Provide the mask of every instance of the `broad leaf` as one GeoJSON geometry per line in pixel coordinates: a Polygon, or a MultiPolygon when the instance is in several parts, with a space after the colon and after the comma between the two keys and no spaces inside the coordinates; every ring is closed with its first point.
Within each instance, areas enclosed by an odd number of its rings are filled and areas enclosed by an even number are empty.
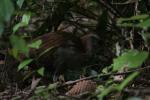
{"type": "Polygon", "coordinates": [[[140,52],[136,50],[129,50],[129,51],[124,53],[119,57],[115,59],[114,58],[113,65],[113,71],[116,71],[124,67],[131,68],[135,68],[142,65],[142,63],[148,58],[148,54],[150,53],[144,51],[140,51],[140,52]]]}
{"type": "Polygon", "coordinates": [[[38,40],[28,45],[28,47],[32,48],[39,49],[40,45],[42,44],[42,40],[38,40]]]}
{"type": "Polygon", "coordinates": [[[41,67],[41,68],[37,70],[38,74],[42,76],[44,76],[44,72],[45,68],[43,67],[41,67]]]}
{"type": "Polygon", "coordinates": [[[139,24],[140,27],[145,28],[149,28],[150,26],[150,18],[146,19],[148,20],[145,20],[139,24]]]}
{"type": "Polygon", "coordinates": [[[13,4],[12,4],[11,0],[0,0],[0,22],[5,21],[9,21],[12,14],[14,10],[13,4]]]}
{"type": "Polygon", "coordinates": [[[31,17],[31,13],[29,12],[27,13],[25,13],[22,18],[22,23],[25,23],[25,25],[28,25],[31,17]]]}
{"type": "Polygon", "coordinates": [[[21,22],[17,24],[13,27],[13,33],[15,33],[20,27],[24,27],[28,25],[31,17],[31,13],[25,13],[22,18],[21,22]]]}
{"type": "Polygon", "coordinates": [[[24,2],[24,0],[17,0],[17,4],[19,7],[20,8],[21,8],[24,2]]]}
{"type": "Polygon", "coordinates": [[[12,13],[13,15],[14,8],[12,3],[11,0],[0,0],[0,35],[1,35],[4,29],[4,27],[3,23],[9,21],[11,17],[12,13]]]}
{"type": "Polygon", "coordinates": [[[32,59],[29,59],[25,60],[19,64],[18,69],[18,71],[24,68],[34,60],[32,59]]]}
{"type": "Polygon", "coordinates": [[[27,57],[29,53],[29,48],[26,43],[24,39],[16,35],[12,35],[11,34],[10,39],[11,44],[13,47],[14,48],[20,52],[21,53],[25,54],[27,57]]]}

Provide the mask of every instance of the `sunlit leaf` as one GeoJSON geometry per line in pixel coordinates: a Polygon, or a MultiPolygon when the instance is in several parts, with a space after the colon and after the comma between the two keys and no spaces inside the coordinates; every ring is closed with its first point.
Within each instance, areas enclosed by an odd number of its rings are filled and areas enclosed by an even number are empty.
{"type": "Polygon", "coordinates": [[[17,0],[17,4],[19,7],[20,8],[21,8],[24,2],[24,0],[17,0]]]}
{"type": "Polygon", "coordinates": [[[31,49],[32,48],[38,49],[42,43],[42,40],[38,40],[28,45],[31,49]]]}
{"type": "Polygon", "coordinates": [[[129,51],[124,53],[120,56],[118,58],[114,59],[113,64],[113,71],[116,71],[124,67],[131,68],[135,68],[142,65],[142,63],[148,58],[148,54],[150,53],[144,51],[130,50],[129,51]]]}
{"type": "Polygon", "coordinates": [[[13,28],[13,33],[15,33],[20,27],[24,27],[28,25],[31,17],[31,13],[25,13],[22,17],[22,19],[20,23],[16,24],[13,28]]]}
{"type": "Polygon", "coordinates": [[[44,72],[45,68],[43,67],[41,67],[41,68],[37,70],[38,74],[42,76],[44,76],[44,72]]]}
{"type": "Polygon", "coordinates": [[[25,26],[25,23],[20,23],[16,24],[13,28],[13,33],[14,33],[21,27],[25,26]]]}
{"type": "Polygon", "coordinates": [[[28,25],[31,17],[31,13],[29,12],[27,13],[25,13],[22,18],[22,23],[25,23],[25,25],[28,25]]]}
{"type": "Polygon", "coordinates": [[[32,59],[28,59],[23,61],[19,64],[18,68],[18,71],[24,68],[34,60],[32,59]]]}

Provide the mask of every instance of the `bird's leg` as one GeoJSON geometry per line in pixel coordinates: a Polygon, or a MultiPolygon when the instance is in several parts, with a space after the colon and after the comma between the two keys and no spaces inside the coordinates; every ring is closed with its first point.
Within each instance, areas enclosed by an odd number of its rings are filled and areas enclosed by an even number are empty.
{"type": "Polygon", "coordinates": [[[65,82],[64,75],[59,73],[56,71],[55,72],[53,76],[53,82],[57,82],[64,83],[65,82]]]}

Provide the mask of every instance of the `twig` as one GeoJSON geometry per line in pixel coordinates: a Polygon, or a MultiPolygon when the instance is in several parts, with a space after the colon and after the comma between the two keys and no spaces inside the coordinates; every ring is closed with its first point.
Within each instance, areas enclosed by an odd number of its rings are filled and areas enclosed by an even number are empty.
{"type": "Polygon", "coordinates": [[[97,78],[109,76],[114,75],[112,76],[123,75],[129,74],[133,72],[142,71],[150,68],[150,66],[147,66],[147,67],[135,69],[130,71],[123,72],[119,73],[121,72],[117,73],[110,73],[101,75],[97,75],[86,77],[73,81],[69,81],[60,86],[61,87],[68,85],[74,84],[80,81],[92,79],[97,78]]]}
{"type": "Polygon", "coordinates": [[[102,0],[97,0],[97,2],[101,4],[105,7],[113,14],[118,17],[122,16],[120,12],[116,9],[114,8],[109,4],[102,0]]]}
{"type": "Polygon", "coordinates": [[[113,3],[111,4],[121,5],[132,4],[138,2],[138,0],[128,0],[128,1],[121,3],[113,3]]]}

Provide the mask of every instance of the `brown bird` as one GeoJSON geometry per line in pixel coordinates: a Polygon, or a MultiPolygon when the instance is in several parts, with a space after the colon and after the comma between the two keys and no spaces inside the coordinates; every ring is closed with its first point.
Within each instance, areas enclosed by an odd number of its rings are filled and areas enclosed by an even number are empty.
{"type": "Polygon", "coordinates": [[[33,40],[42,40],[42,44],[38,50],[33,49],[31,50],[30,51],[30,55],[34,56],[35,55],[39,55],[47,50],[47,49],[52,48],[54,49],[43,54],[40,57],[38,61],[39,61],[40,66],[44,66],[50,71],[54,72],[54,76],[53,78],[55,82],[57,80],[59,75],[65,73],[65,72],[67,69],[74,70],[81,70],[81,68],[85,66],[86,60],[87,62],[88,57],[92,56],[93,51],[94,47],[93,39],[98,41],[98,37],[97,35],[92,33],[85,35],[81,37],[78,37],[70,33],[64,32],[53,32],[55,33],[50,33],[40,36],[33,40]]]}

